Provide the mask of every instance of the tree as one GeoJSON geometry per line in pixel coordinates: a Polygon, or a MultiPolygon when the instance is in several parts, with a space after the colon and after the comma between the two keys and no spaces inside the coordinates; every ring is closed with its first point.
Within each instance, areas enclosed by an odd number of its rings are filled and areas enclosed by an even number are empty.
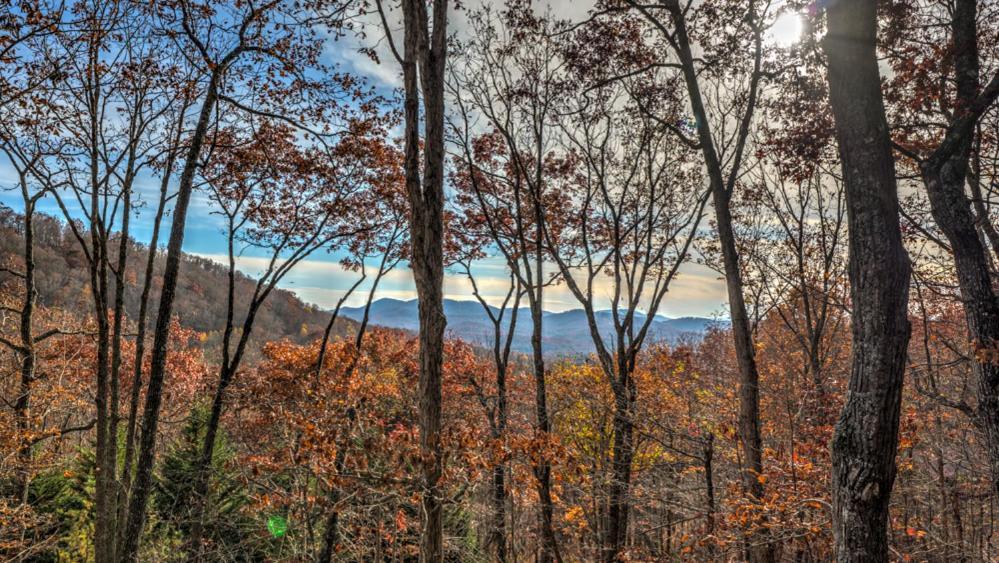
{"type": "MultiPolygon", "coordinates": [[[[487,543],[495,549],[496,560],[505,563],[508,558],[507,533],[507,481],[508,465],[505,454],[507,447],[507,431],[510,415],[507,379],[516,368],[511,356],[523,292],[518,276],[511,270],[509,277],[509,286],[499,306],[491,305],[477,283],[473,263],[485,256],[484,248],[494,239],[487,225],[492,221],[482,221],[483,215],[467,196],[464,200],[467,206],[459,208],[451,226],[451,234],[456,240],[458,256],[451,259],[453,267],[459,267],[471,284],[473,293],[492,325],[491,354],[495,376],[493,389],[484,385],[472,374],[469,380],[475,396],[485,413],[490,435],[500,453],[492,468],[491,491],[490,499],[493,517],[487,543]]],[[[457,183],[466,189],[470,182],[461,182],[468,177],[459,173],[457,183]]],[[[465,170],[465,174],[477,172],[465,170]]]]}
{"type": "MultiPolygon", "coordinates": [[[[197,494],[207,492],[211,476],[208,472],[224,406],[226,391],[239,371],[252,334],[257,314],[275,288],[294,267],[321,248],[334,250],[362,232],[365,225],[356,221],[356,211],[361,208],[363,191],[368,188],[364,178],[370,155],[340,149],[337,161],[327,161],[319,150],[297,147],[292,127],[263,122],[247,141],[226,130],[212,136],[208,162],[200,165],[210,199],[224,218],[228,257],[228,286],[219,378],[205,427],[202,457],[194,489],[196,502],[205,503],[208,499],[197,494]],[[244,303],[236,304],[236,261],[240,244],[263,253],[267,265],[258,276],[253,292],[244,303]],[[241,323],[237,319],[237,308],[246,310],[241,323]]],[[[200,526],[196,523],[192,536],[192,552],[201,559],[200,526]]],[[[352,148],[365,146],[351,141],[352,148]]]]}
{"type": "MultiPolygon", "coordinates": [[[[759,375],[755,360],[752,332],[746,306],[738,246],[731,210],[731,197],[740,184],[763,79],[763,38],[776,16],[776,8],[768,3],[709,2],[701,6],[708,26],[693,37],[687,25],[693,15],[688,7],[674,0],[647,4],[629,0],[623,3],[607,3],[604,11],[611,16],[625,9],[634,10],[652,27],[660,41],[655,47],[672,51],[675,62],[662,57],[630,59],[625,76],[665,67],[677,69],[685,86],[695,131],[693,138],[685,137],[687,143],[701,151],[707,173],[727,288],[728,301],[739,366],[740,394],[739,434],[745,458],[744,488],[755,500],[763,499],[763,457],[759,418],[759,375]],[[713,81],[720,95],[712,97],[705,92],[713,81]],[[707,100],[719,100],[713,114],[707,100]],[[694,54],[695,46],[704,52],[705,58],[694,54]],[[727,71],[733,77],[725,81],[727,71]]],[[[776,557],[764,534],[756,533],[747,542],[750,561],[768,561],[776,557]]],[[[616,80],[618,76],[612,73],[606,80],[616,80]]],[[[674,130],[683,135],[682,130],[674,125],[674,130]]]]}
{"type": "Polygon", "coordinates": [[[165,125],[177,86],[183,87],[183,77],[177,74],[161,41],[153,37],[147,12],[128,10],[125,2],[90,3],[73,3],[69,12],[74,21],[53,24],[51,32],[39,34],[25,41],[21,50],[30,56],[36,69],[48,78],[36,87],[41,104],[20,105],[22,123],[45,116],[52,135],[61,140],[60,151],[47,153],[39,166],[49,169],[47,183],[57,182],[50,192],[61,209],[87,262],[98,346],[95,366],[97,429],[95,510],[97,514],[95,546],[97,561],[115,560],[120,508],[124,493],[117,478],[117,432],[121,421],[120,406],[122,351],[124,340],[124,273],[130,240],[130,221],[136,198],[133,184],[140,173],[152,163],[164,140],[155,133],[156,126],[165,125]],[[114,228],[119,230],[116,242],[111,232],[114,228]],[[121,40],[124,34],[134,41],[121,40]]]}
{"type": "MultiPolygon", "coordinates": [[[[999,365],[991,352],[999,339],[999,305],[993,287],[989,252],[981,235],[990,233],[991,219],[984,213],[981,195],[974,196],[980,217],[976,217],[966,192],[966,185],[979,186],[970,164],[980,120],[999,97],[999,72],[988,83],[982,84],[982,57],[979,47],[979,2],[962,0],[955,3],[949,19],[950,31],[948,57],[953,69],[954,91],[940,93],[946,98],[946,125],[942,138],[929,140],[927,150],[904,150],[905,154],[917,163],[929,200],[932,216],[948,240],[953,257],[970,336],[976,348],[974,370],[979,382],[978,419],[986,435],[992,467],[994,489],[999,493],[999,365]]],[[[910,137],[906,145],[918,147],[920,139],[910,137]]],[[[950,74],[950,69],[940,69],[942,79],[950,74]]]]}
{"type": "Polygon", "coordinates": [[[441,441],[441,391],[444,331],[446,324],[443,307],[444,108],[444,81],[447,56],[447,0],[434,0],[428,9],[427,3],[416,0],[401,0],[404,34],[402,52],[397,47],[387,22],[387,13],[380,1],[376,0],[385,32],[395,58],[402,68],[404,92],[404,168],[410,209],[411,265],[414,273],[419,301],[420,345],[420,422],[423,476],[423,507],[425,518],[420,560],[426,562],[440,561],[443,557],[442,499],[439,481],[443,472],[441,441]],[[420,130],[422,97],[422,121],[425,131],[421,144],[420,130]]]}
{"type": "MultiPolygon", "coordinates": [[[[623,88],[606,87],[592,92],[593,99],[582,101],[578,109],[562,112],[561,125],[570,159],[579,159],[581,168],[568,174],[563,184],[567,220],[563,224],[545,225],[545,243],[569,289],[584,310],[598,361],[614,394],[612,462],[613,470],[607,493],[602,559],[609,562],[616,561],[625,545],[629,520],[632,465],[635,454],[635,422],[638,389],[634,378],[639,355],[664,300],[697,235],[707,197],[700,194],[701,176],[689,163],[689,154],[671,131],[619,98],[627,96],[623,88]],[[610,298],[612,333],[603,333],[597,307],[602,296],[610,298]]],[[[656,84],[651,81],[631,87],[655,89],[656,84]]],[[[670,111],[665,102],[660,108],[663,115],[670,111]]]]}
{"type": "Polygon", "coordinates": [[[848,215],[853,342],[850,388],[832,442],[832,485],[835,550],[838,561],[884,561],[889,557],[886,530],[889,500],[896,473],[895,459],[898,446],[899,423],[906,350],[910,334],[907,310],[911,265],[902,242],[899,220],[895,165],[881,90],[876,45],[876,4],[867,2],[845,1],[826,8],[828,30],[823,46],[828,59],[829,100],[834,114],[848,215]]]}
{"type": "MultiPolygon", "coordinates": [[[[463,46],[460,69],[456,69],[450,86],[461,121],[451,126],[467,171],[464,183],[467,198],[476,206],[493,242],[527,297],[532,329],[532,367],[535,384],[536,439],[542,444],[550,441],[551,431],[543,338],[545,288],[555,282],[558,273],[546,273],[543,218],[547,210],[553,223],[559,196],[547,187],[549,166],[546,158],[552,149],[551,120],[558,98],[568,93],[560,57],[561,44],[557,37],[565,24],[538,15],[528,3],[513,2],[505,12],[495,15],[488,8],[472,16],[476,39],[463,46]],[[473,137],[478,115],[485,119],[491,134],[473,137]]],[[[545,563],[561,559],[554,526],[555,508],[553,500],[551,461],[540,451],[533,469],[538,488],[540,537],[539,560],[545,563]]]]}
{"type": "Polygon", "coordinates": [[[152,479],[157,427],[160,415],[167,348],[188,210],[194,185],[196,172],[210,125],[220,103],[241,115],[261,115],[287,120],[293,108],[298,122],[309,120],[326,128],[322,135],[337,135],[335,128],[352,112],[343,101],[355,94],[362,100],[349,75],[328,76],[329,70],[319,63],[318,28],[321,22],[336,29],[340,13],[332,6],[328,20],[302,22],[296,17],[298,4],[273,0],[258,6],[241,2],[204,2],[192,0],[179,0],[155,6],[154,14],[166,33],[189,58],[188,62],[196,70],[200,107],[181,167],[154,334],[136,475],[129,501],[126,529],[120,556],[128,561],[136,559],[152,479]],[[309,70],[318,70],[323,79],[315,80],[309,77],[309,70]],[[228,22],[223,31],[214,24],[218,21],[228,22]]]}

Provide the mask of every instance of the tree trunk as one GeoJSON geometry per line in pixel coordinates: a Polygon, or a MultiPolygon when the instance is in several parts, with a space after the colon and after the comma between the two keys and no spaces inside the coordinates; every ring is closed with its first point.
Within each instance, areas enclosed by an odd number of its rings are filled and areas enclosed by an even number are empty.
{"type": "Polygon", "coordinates": [[[144,525],[146,508],[152,484],[152,473],[155,456],[156,433],[162,401],[167,351],[173,303],[178,279],[187,213],[193,189],[194,177],[212,113],[216,105],[221,69],[217,66],[211,77],[195,130],[191,139],[179,185],[169,240],[158,313],[154,333],[148,389],[143,415],[142,431],[135,480],[129,501],[128,516],[120,560],[126,562],[137,561],[139,544],[144,525]]]}
{"type": "MultiPolygon", "coordinates": [[[[990,85],[995,90],[983,92],[983,101],[992,99],[979,110],[974,105],[979,95],[979,57],[977,41],[976,0],[958,0],[953,17],[953,34],[957,87],[956,116],[939,148],[921,166],[921,173],[928,194],[932,215],[951,245],[968,329],[976,350],[973,368],[978,380],[978,408],[979,422],[985,433],[991,472],[993,493],[999,494],[999,355],[999,306],[991,282],[988,252],[980,237],[965,189],[977,117],[971,118],[974,111],[981,111],[995,100],[997,85],[990,85]]],[[[979,218],[988,224],[987,214],[979,218]]]]}
{"type": "Polygon", "coordinates": [[[705,477],[705,500],[706,504],[705,519],[706,532],[709,536],[714,534],[715,528],[715,511],[716,513],[715,500],[713,468],[714,444],[714,435],[708,432],[703,449],[703,465],[705,477]]]}
{"type": "MultiPolygon", "coordinates": [[[[507,562],[506,525],[506,462],[501,458],[493,468],[491,497],[493,512],[493,526],[490,532],[489,542],[494,548],[497,562],[502,563],[507,562]]],[[[493,439],[500,441],[504,439],[506,432],[508,415],[507,408],[506,375],[508,363],[500,349],[500,336],[501,326],[497,322],[495,348],[495,355],[497,367],[496,381],[497,389],[497,395],[496,418],[493,430],[493,439]]],[[[514,319],[510,325],[508,340],[511,339],[516,326],[515,322],[517,302],[515,302],[513,315],[514,319]]]]}
{"type": "MultiPolygon", "coordinates": [[[[125,446],[122,479],[121,478],[124,497],[119,506],[119,522],[124,523],[127,516],[127,499],[131,492],[132,474],[135,453],[137,430],[137,421],[142,382],[143,362],[145,353],[147,318],[161,224],[166,204],[169,175],[165,174],[161,181],[159,201],[153,224],[153,229],[149,245],[139,312],[137,320],[132,384],[126,428],[125,446]]],[[[117,540],[120,553],[124,542],[125,527],[121,525],[118,530],[119,534],[117,540]]],[[[172,150],[165,169],[172,169],[175,158],[172,150]]],[[[178,134],[174,139],[175,144],[179,144],[180,121],[178,121],[178,134]]]]}
{"type": "Polygon", "coordinates": [[[496,561],[503,563],[507,562],[506,527],[506,517],[505,513],[506,499],[505,476],[505,464],[499,463],[493,468],[492,485],[493,521],[493,528],[490,533],[491,537],[491,542],[494,546],[496,555],[496,561]]]}
{"type": "Polygon", "coordinates": [[[403,0],[405,36],[402,64],[404,77],[405,157],[406,185],[410,203],[411,259],[419,302],[419,415],[423,481],[422,505],[424,518],[420,559],[424,563],[443,561],[443,494],[439,483],[444,470],[440,439],[443,348],[446,322],[443,306],[444,100],[444,76],[446,56],[447,0],[434,0],[432,32],[426,3],[421,0],[403,0]],[[423,96],[423,121],[425,129],[422,174],[420,164],[420,92],[423,96]]]}
{"type": "Polygon", "coordinates": [[[630,507],[630,491],[631,471],[634,454],[634,431],[633,416],[635,401],[635,390],[632,383],[624,383],[615,389],[615,408],[613,424],[612,463],[612,476],[608,496],[607,522],[605,526],[604,551],[603,560],[607,563],[616,562],[626,542],[630,507]]]}
{"type": "MultiPolygon", "coordinates": [[[[755,359],[755,350],[743,290],[743,284],[735,234],[730,209],[730,198],[739,174],[739,160],[746,141],[757,98],[760,69],[760,39],[756,38],[755,64],[747,107],[740,126],[739,156],[726,177],[713,138],[707,112],[702,97],[684,14],[677,2],[671,2],[670,10],[676,31],[676,44],[692,109],[697,125],[698,138],[708,173],[724,269],[734,343],[739,372],[739,438],[745,460],[742,476],[745,491],[757,501],[763,497],[764,489],[761,477],[763,471],[759,411],[759,374],[755,359]]],[[[755,533],[748,537],[750,561],[762,563],[775,560],[775,553],[765,534],[755,533]]]]}
{"type": "MultiPolygon", "coordinates": [[[[543,354],[543,346],[542,273],[542,262],[540,256],[536,260],[534,271],[536,287],[528,290],[533,325],[531,342],[532,348],[532,363],[535,386],[536,433],[546,436],[552,431],[547,406],[546,369],[543,354]]],[[[556,560],[557,546],[553,524],[554,510],[551,491],[551,470],[550,463],[542,457],[535,465],[533,470],[537,484],[539,499],[539,524],[541,535],[541,542],[538,557],[538,563],[550,563],[556,560]]]]}
{"type": "Polygon", "coordinates": [[[876,48],[876,3],[863,0],[843,0],[828,7],[828,32],[823,46],[829,62],[828,81],[844,180],[849,230],[849,273],[853,311],[853,341],[851,375],[848,393],[832,442],[833,531],[838,562],[882,562],[888,560],[887,526],[889,501],[896,472],[895,462],[906,350],[910,334],[907,306],[911,265],[901,239],[895,169],[881,89],[876,48]]]}
{"type": "Polygon", "coordinates": [[[32,331],[34,308],[37,296],[34,273],[35,268],[33,230],[34,203],[27,195],[25,180],[22,176],[21,182],[25,197],[24,226],[24,266],[23,279],[24,294],[20,318],[20,330],[21,348],[18,352],[20,359],[20,380],[19,393],[14,406],[17,431],[21,437],[17,453],[19,475],[16,490],[18,502],[27,503],[32,470],[32,441],[30,437],[31,395],[35,372],[35,361],[34,336],[32,331]]]}

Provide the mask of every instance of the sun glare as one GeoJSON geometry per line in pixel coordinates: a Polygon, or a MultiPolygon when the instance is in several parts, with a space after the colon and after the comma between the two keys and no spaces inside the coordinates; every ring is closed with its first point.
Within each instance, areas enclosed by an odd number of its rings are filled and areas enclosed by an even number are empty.
{"type": "Polygon", "coordinates": [[[771,44],[780,47],[786,47],[791,45],[798,40],[802,32],[803,23],[800,15],[793,12],[787,12],[778,17],[770,31],[768,39],[771,44]]]}

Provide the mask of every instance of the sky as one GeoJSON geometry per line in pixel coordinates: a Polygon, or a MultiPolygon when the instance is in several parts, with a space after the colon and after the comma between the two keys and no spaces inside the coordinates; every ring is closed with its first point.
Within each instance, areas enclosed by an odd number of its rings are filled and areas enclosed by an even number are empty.
{"type": "MultiPolygon", "coordinates": [[[[725,285],[718,273],[700,264],[688,263],[682,267],[658,313],[670,317],[690,316],[727,317],[725,285]]],[[[331,309],[349,287],[355,283],[358,274],[346,270],[339,264],[337,256],[320,251],[296,266],[280,285],[298,295],[303,301],[331,309]]],[[[380,64],[357,52],[360,44],[349,39],[330,42],[325,54],[329,62],[336,63],[345,70],[366,77],[372,85],[383,91],[390,91],[400,86],[401,80],[395,60],[389,55],[384,41],[377,47],[384,52],[380,64]]],[[[206,197],[196,192],[189,209],[184,248],[186,252],[224,263],[226,259],[221,217],[213,213],[206,197]]],[[[133,219],[133,236],[141,242],[148,242],[151,236],[154,209],[159,187],[159,179],[144,175],[137,180],[137,190],[142,201],[133,219]]],[[[491,258],[477,264],[474,271],[479,290],[489,302],[500,303],[508,290],[508,276],[501,259],[491,258]]],[[[416,293],[410,269],[404,262],[387,276],[379,287],[376,298],[415,299],[416,293]]],[[[0,158],[0,202],[19,212],[23,207],[16,185],[16,178],[8,162],[0,158]]],[[[577,20],[585,17],[592,4],[591,0],[551,0],[548,4],[556,16],[577,20]]],[[[564,284],[547,289],[543,308],[550,311],[563,311],[580,307],[564,284]]],[[[473,299],[471,287],[464,273],[448,272],[445,277],[445,297],[451,299],[473,299]]],[[[790,16],[779,21],[773,33],[774,43],[787,43],[797,35],[800,21],[790,16]]],[[[237,268],[251,276],[261,271],[265,263],[263,257],[247,248],[237,260],[237,268]]],[[[610,291],[607,279],[595,291],[600,307],[608,307],[610,291]]],[[[62,215],[51,196],[39,203],[39,211],[56,216],[62,215]]],[[[451,18],[450,27],[460,36],[467,26],[461,12],[451,18]]],[[[361,304],[367,295],[363,284],[347,302],[350,306],[361,304]]],[[[463,3],[469,9],[491,0],[477,0],[463,3]]],[[[170,221],[165,218],[161,241],[168,236],[170,221]]]]}

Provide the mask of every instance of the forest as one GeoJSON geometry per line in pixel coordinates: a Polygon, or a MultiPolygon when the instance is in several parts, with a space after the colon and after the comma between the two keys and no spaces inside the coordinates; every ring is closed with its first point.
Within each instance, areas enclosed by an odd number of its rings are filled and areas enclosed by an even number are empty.
{"type": "Polygon", "coordinates": [[[0,561],[19,562],[727,562],[992,562],[999,552],[999,0],[7,0],[0,3],[0,561]],[[378,307],[401,304],[413,319],[390,327],[378,307]],[[695,319],[666,318],[713,298],[719,306],[695,319]],[[326,286],[303,287],[306,272],[326,286]]]}

